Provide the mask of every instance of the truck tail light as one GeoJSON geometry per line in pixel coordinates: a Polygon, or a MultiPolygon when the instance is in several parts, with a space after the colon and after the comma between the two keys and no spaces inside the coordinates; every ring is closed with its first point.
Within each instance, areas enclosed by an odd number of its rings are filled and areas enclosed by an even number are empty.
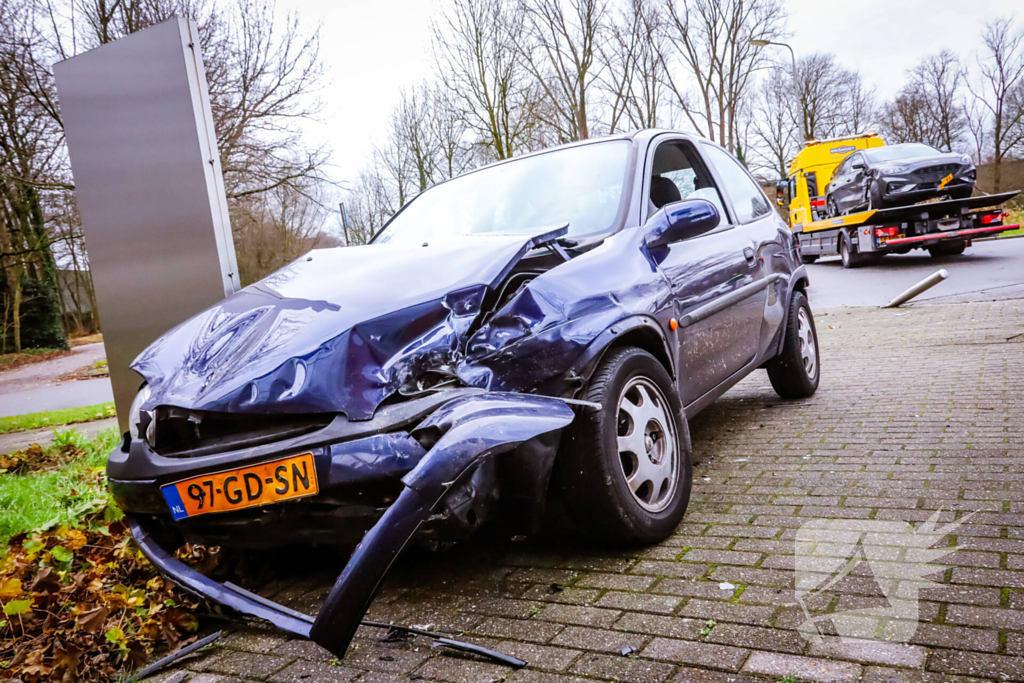
{"type": "Polygon", "coordinates": [[[1000,222],[1002,219],[1004,214],[1000,210],[1000,212],[985,214],[980,217],[980,225],[989,225],[1000,222]]]}
{"type": "Polygon", "coordinates": [[[894,237],[898,235],[898,227],[894,226],[889,227],[881,228],[876,228],[875,233],[876,237],[894,237]]]}

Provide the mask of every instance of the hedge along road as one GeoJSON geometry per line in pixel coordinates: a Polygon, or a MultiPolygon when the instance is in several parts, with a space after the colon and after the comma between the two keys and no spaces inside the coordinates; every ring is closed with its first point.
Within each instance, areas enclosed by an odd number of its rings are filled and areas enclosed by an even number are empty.
{"type": "Polygon", "coordinates": [[[880,306],[942,267],[950,273],[948,279],[914,299],[911,303],[949,303],[1024,298],[1024,237],[977,241],[960,256],[932,259],[927,251],[915,250],[905,255],[887,255],[880,262],[853,269],[843,269],[838,257],[825,259],[807,267],[810,280],[809,298],[814,310],[844,306],[880,306]]]}

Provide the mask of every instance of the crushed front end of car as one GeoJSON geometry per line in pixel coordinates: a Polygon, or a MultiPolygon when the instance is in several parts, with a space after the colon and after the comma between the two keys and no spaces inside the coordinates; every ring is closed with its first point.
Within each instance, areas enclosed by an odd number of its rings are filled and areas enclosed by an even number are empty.
{"type": "Polygon", "coordinates": [[[389,567],[415,534],[454,538],[470,534],[502,510],[525,532],[538,527],[561,434],[583,407],[573,399],[603,344],[640,326],[657,329],[647,312],[663,309],[670,289],[653,266],[638,231],[616,234],[582,256],[571,257],[557,243],[565,228],[533,236],[472,236],[433,246],[381,245],[315,251],[176,327],[151,345],[131,366],[146,380],[132,410],[132,430],[109,458],[107,478],[142,550],[158,568],[182,586],[243,613],[270,620],[284,630],[314,640],[341,657],[389,567]],[[229,584],[219,584],[173,558],[173,551],[185,542],[247,547],[305,543],[355,545],[355,550],[315,620],[229,584]]]}

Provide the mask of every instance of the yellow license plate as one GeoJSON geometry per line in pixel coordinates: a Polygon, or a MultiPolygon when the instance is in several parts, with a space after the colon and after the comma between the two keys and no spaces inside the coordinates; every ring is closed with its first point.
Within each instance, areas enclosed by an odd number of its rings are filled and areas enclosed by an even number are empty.
{"type": "Polygon", "coordinates": [[[251,466],[202,475],[164,486],[161,490],[175,520],[210,513],[231,511],[314,495],[319,492],[312,452],[251,466]]]}

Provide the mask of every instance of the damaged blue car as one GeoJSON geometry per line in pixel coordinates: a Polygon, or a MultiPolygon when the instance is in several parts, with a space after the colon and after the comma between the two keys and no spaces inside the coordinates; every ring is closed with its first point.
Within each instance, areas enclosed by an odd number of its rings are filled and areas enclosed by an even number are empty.
{"type": "Polygon", "coordinates": [[[778,395],[796,399],[814,394],[820,373],[817,337],[807,294],[808,279],[792,234],[748,171],[721,147],[689,134],[648,130],[558,147],[494,164],[437,185],[408,202],[366,246],[316,250],[179,325],[152,344],[132,365],[145,381],[131,409],[131,430],[108,460],[109,484],[142,549],[160,569],[186,588],[343,654],[392,562],[414,537],[462,538],[491,523],[524,534],[538,529],[547,503],[556,497],[582,531],[610,543],[651,544],[671,534],[684,515],[691,491],[692,467],[688,420],[755,369],[765,368],[778,395]],[[217,583],[172,558],[183,541],[243,547],[296,543],[356,545],[319,614],[310,618],[228,583],[217,583]]]}

